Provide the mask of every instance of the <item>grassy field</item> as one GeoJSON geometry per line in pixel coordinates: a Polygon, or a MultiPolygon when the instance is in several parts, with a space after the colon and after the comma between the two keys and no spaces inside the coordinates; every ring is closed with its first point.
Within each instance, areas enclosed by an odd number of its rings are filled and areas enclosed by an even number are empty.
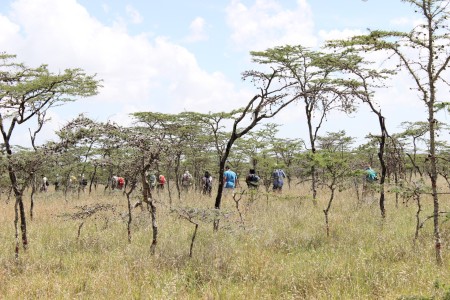
{"type": "MultiPolygon", "coordinates": [[[[354,190],[338,193],[331,210],[330,218],[331,234],[326,236],[323,210],[327,203],[328,192],[322,191],[316,208],[307,196],[308,188],[302,187],[283,191],[282,195],[260,193],[253,202],[245,195],[239,202],[243,223],[231,197],[224,199],[223,209],[225,216],[220,223],[220,230],[214,233],[210,219],[200,221],[191,259],[188,252],[195,226],[170,209],[167,191],[157,197],[159,238],[155,256],[149,254],[152,232],[149,212],[138,208],[133,211],[132,242],[128,243],[126,226],[127,202],[123,194],[98,191],[93,195],[70,196],[66,201],[61,193],[37,194],[33,221],[28,220],[29,249],[25,252],[21,249],[19,262],[14,259],[14,204],[12,199],[8,202],[3,194],[0,203],[0,299],[71,299],[75,298],[88,299],[450,299],[450,221],[442,224],[444,267],[436,267],[433,235],[432,220],[427,221],[420,233],[419,239],[414,243],[416,205],[413,201],[396,207],[394,195],[387,195],[387,219],[382,222],[377,202],[358,205],[354,190]],[[82,221],[74,216],[81,205],[112,204],[116,211],[102,211],[82,221]]],[[[180,200],[173,198],[173,207],[212,208],[214,199],[191,192],[180,200]]],[[[423,196],[424,218],[432,214],[431,198],[423,196]]],[[[441,198],[441,211],[450,211],[450,197],[444,194],[441,198]]],[[[25,202],[28,211],[28,195],[25,202]]]]}

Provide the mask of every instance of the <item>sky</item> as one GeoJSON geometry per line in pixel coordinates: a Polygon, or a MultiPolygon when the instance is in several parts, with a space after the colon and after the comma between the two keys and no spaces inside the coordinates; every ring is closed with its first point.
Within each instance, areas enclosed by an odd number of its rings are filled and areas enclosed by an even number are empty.
{"type": "MultiPolygon", "coordinates": [[[[31,67],[47,64],[50,70],[58,72],[67,68],[80,68],[102,80],[102,87],[97,95],[50,110],[51,121],[44,129],[40,137],[43,140],[54,138],[53,131],[81,113],[97,121],[111,120],[123,125],[131,124],[130,113],[141,111],[172,113],[187,111],[209,112],[228,111],[241,107],[249,101],[256,92],[253,86],[241,80],[241,72],[257,68],[250,60],[249,52],[287,44],[304,46],[319,50],[325,40],[347,37],[356,34],[365,33],[367,29],[408,30],[418,21],[409,5],[394,0],[165,0],[0,0],[0,51],[17,55],[17,60],[31,67]]],[[[425,106],[409,88],[413,83],[405,76],[399,76],[377,96],[389,130],[400,131],[399,124],[403,121],[426,121],[425,106]]],[[[353,116],[331,113],[321,133],[344,130],[361,143],[368,133],[378,133],[377,119],[364,106],[353,116]]],[[[307,139],[306,119],[300,102],[280,113],[272,122],[280,124],[280,137],[307,139]]],[[[27,132],[34,123],[22,125],[15,141],[22,144],[29,139],[27,132]]],[[[449,117],[445,114],[441,117],[447,122],[449,117]]]]}

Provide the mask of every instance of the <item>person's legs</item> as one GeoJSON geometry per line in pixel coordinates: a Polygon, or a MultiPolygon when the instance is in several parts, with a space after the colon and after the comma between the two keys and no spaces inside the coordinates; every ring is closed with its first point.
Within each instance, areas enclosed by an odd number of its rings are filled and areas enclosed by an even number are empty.
{"type": "Polygon", "coordinates": [[[230,196],[231,194],[231,197],[234,193],[234,188],[224,188],[224,196],[230,196]]]}

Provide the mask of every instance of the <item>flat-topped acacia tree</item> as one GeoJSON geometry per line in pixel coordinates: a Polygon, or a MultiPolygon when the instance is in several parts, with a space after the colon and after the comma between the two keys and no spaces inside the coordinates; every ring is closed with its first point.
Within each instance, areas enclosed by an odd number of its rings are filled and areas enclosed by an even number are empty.
{"type": "Polygon", "coordinates": [[[437,165],[438,159],[436,151],[436,128],[439,122],[436,117],[438,110],[448,106],[448,93],[446,89],[439,92],[439,88],[449,84],[445,76],[449,74],[447,70],[450,60],[450,32],[448,22],[450,15],[450,9],[448,0],[403,0],[401,1],[410,4],[420,19],[410,31],[404,32],[399,31],[371,30],[365,35],[354,36],[347,40],[341,41],[338,45],[360,50],[362,52],[382,51],[388,57],[394,57],[398,59],[397,66],[409,74],[413,81],[412,89],[416,90],[427,111],[426,118],[428,123],[429,145],[428,153],[430,164],[430,168],[428,173],[431,183],[433,200],[434,230],[436,258],[438,265],[442,265],[441,235],[439,228],[439,203],[437,183],[437,165]]]}
{"type": "MultiPolygon", "coordinates": [[[[243,108],[234,111],[230,113],[232,118],[234,119],[228,140],[220,158],[219,165],[218,189],[214,205],[215,209],[220,209],[224,184],[224,176],[225,166],[232,147],[236,140],[242,137],[255,127],[258,123],[264,119],[270,119],[291,103],[298,99],[299,94],[291,92],[292,84],[282,76],[277,68],[271,68],[269,73],[257,71],[248,71],[243,73],[243,79],[252,81],[259,90],[259,93],[254,96],[243,108]]],[[[214,230],[218,230],[219,222],[215,219],[214,226],[214,230]]]]}
{"type": "Polygon", "coordinates": [[[17,127],[42,114],[50,108],[74,100],[79,97],[93,96],[98,93],[99,82],[94,75],[87,75],[80,69],[67,69],[57,75],[49,71],[45,64],[35,68],[26,66],[15,61],[16,56],[7,54],[0,54],[0,129],[7,158],[7,168],[11,186],[16,200],[15,210],[16,244],[16,257],[18,257],[19,248],[17,223],[20,216],[20,225],[23,248],[26,249],[28,244],[26,226],[26,218],[23,201],[23,193],[26,186],[19,178],[14,162],[14,155],[11,140],[17,127]]]}
{"type": "MultiPolygon", "coordinates": [[[[386,146],[388,138],[392,139],[388,133],[385,117],[382,112],[382,110],[374,99],[375,90],[385,87],[384,81],[396,72],[394,70],[386,69],[382,69],[378,70],[371,66],[373,64],[367,61],[362,57],[358,55],[355,49],[343,47],[342,53],[346,53],[347,59],[339,61],[335,66],[340,69],[347,78],[341,82],[346,86],[355,99],[360,101],[369,107],[371,112],[375,114],[378,120],[380,131],[379,135],[369,135],[376,138],[378,145],[378,152],[377,154],[381,169],[381,174],[379,182],[380,197],[379,204],[382,217],[386,218],[385,199],[385,182],[387,175],[387,169],[385,156],[386,146]]],[[[335,48],[341,44],[337,42],[330,41],[328,47],[335,48]]]]}
{"type": "MultiPolygon", "coordinates": [[[[278,78],[282,78],[288,84],[291,95],[295,95],[297,101],[302,103],[304,108],[308,130],[309,151],[314,155],[316,151],[316,142],[319,132],[328,114],[335,110],[339,110],[348,113],[354,112],[353,99],[353,95],[349,93],[345,85],[341,84],[346,80],[342,80],[340,65],[347,60],[347,53],[327,53],[311,50],[300,45],[286,45],[265,50],[252,52],[253,61],[261,65],[267,65],[276,69],[278,78]]],[[[313,202],[316,205],[317,187],[317,176],[314,163],[311,163],[311,186],[313,202]]]]}

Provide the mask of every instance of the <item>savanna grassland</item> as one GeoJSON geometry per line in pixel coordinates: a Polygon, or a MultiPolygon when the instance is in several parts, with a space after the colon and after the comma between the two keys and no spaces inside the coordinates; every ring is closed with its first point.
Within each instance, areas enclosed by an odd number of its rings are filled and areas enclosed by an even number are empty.
{"type": "MultiPolygon", "coordinates": [[[[214,232],[210,219],[200,220],[191,259],[188,252],[195,226],[169,208],[168,192],[156,195],[159,235],[155,256],[150,255],[152,230],[149,211],[138,208],[133,210],[132,241],[128,243],[126,226],[127,212],[127,199],[119,191],[103,193],[103,187],[90,196],[72,194],[66,200],[60,192],[39,193],[35,199],[34,220],[28,221],[29,249],[25,252],[21,249],[19,260],[14,259],[14,201],[3,195],[0,201],[0,298],[5,299],[226,299],[450,299],[450,221],[442,223],[444,266],[436,267],[432,220],[427,220],[420,232],[418,240],[414,243],[416,205],[413,201],[403,204],[401,198],[396,208],[395,195],[389,194],[386,202],[387,218],[382,222],[377,202],[369,200],[359,206],[353,189],[338,193],[332,205],[330,216],[330,237],[326,236],[323,210],[328,202],[328,192],[322,190],[316,207],[307,196],[309,188],[294,186],[280,195],[261,192],[253,202],[245,195],[239,202],[243,224],[232,198],[225,198],[223,204],[224,217],[220,223],[220,231],[214,232]],[[101,211],[83,220],[76,217],[81,205],[91,207],[96,204],[113,204],[115,211],[101,211]]],[[[191,192],[179,201],[172,192],[173,207],[212,208],[214,199],[191,192]]],[[[422,220],[432,214],[432,199],[424,195],[422,220]]],[[[450,195],[440,195],[441,211],[450,211],[450,195]]],[[[29,197],[25,204],[29,210],[29,197]]]]}

